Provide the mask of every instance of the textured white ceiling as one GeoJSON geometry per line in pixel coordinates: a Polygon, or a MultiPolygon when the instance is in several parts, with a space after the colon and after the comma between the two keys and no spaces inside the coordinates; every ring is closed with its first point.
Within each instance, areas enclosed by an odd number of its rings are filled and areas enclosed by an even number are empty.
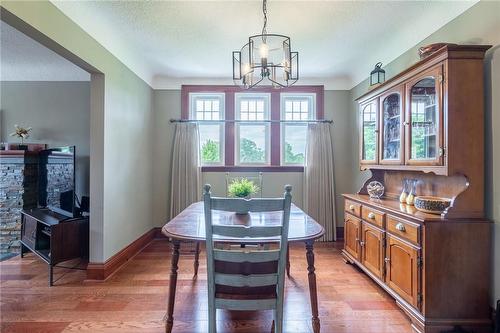
{"type": "Polygon", "coordinates": [[[80,68],[17,30],[4,22],[0,21],[0,81],[90,81],[90,74],[80,68]]]}
{"type": "MultiPolygon", "coordinates": [[[[55,5],[143,79],[155,88],[176,88],[182,83],[231,83],[231,52],[240,48],[251,34],[259,33],[262,25],[261,1],[70,1],[52,0],[55,5]]],[[[330,89],[349,89],[367,77],[376,62],[389,62],[469,8],[478,1],[270,1],[268,5],[268,32],[290,35],[293,49],[300,52],[301,83],[323,83],[330,89]]]]}

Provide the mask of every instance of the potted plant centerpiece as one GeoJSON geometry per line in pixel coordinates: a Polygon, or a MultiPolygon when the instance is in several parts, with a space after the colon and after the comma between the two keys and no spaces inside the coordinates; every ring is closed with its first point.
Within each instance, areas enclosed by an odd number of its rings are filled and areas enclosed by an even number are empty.
{"type": "MultiPolygon", "coordinates": [[[[259,190],[258,186],[251,181],[245,178],[239,178],[234,180],[229,184],[228,189],[228,194],[230,197],[243,198],[250,199],[251,195],[257,193],[259,190]]],[[[248,214],[248,211],[240,211],[236,214],[248,214]]]]}

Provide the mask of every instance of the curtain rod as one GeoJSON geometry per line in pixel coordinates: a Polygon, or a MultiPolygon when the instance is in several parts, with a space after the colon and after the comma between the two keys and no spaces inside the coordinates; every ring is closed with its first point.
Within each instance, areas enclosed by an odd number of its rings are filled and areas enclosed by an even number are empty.
{"type": "Polygon", "coordinates": [[[170,119],[170,123],[288,123],[293,124],[293,123],[297,124],[304,123],[327,123],[332,124],[334,120],[201,120],[179,119],[170,119]]]}

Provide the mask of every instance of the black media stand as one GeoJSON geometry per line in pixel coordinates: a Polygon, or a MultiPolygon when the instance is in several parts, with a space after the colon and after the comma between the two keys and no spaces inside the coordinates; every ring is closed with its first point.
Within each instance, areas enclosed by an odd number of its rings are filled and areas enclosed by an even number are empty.
{"type": "Polygon", "coordinates": [[[61,262],[76,258],[88,258],[89,228],[89,221],[87,217],[71,218],[47,209],[37,209],[22,210],[21,241],[21,259],[27,249],[37,255],[49,265],[49,286],[53,286],[53,267],[61,262]]]}

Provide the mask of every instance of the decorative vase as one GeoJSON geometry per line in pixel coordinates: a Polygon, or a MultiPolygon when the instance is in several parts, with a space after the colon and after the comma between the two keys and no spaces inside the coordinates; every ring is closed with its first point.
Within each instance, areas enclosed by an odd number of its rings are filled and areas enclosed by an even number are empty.
{"type": "Polygon", "coordinates": [[[403,181],[402,191],[399,198],[400,203],[406,203],[406,201],[408,193],[407,185],[408,181],[409,180],[405,179],[403,181]]]}
{"type": "Polygon", "coordinates": [[[409,183],[410,186],[411,184],[411,189],[406,199],[407,206],[408,205],[414,205],[414,199],[416,195],[416,188],[417,180],[410,180],[409,183]]]}

